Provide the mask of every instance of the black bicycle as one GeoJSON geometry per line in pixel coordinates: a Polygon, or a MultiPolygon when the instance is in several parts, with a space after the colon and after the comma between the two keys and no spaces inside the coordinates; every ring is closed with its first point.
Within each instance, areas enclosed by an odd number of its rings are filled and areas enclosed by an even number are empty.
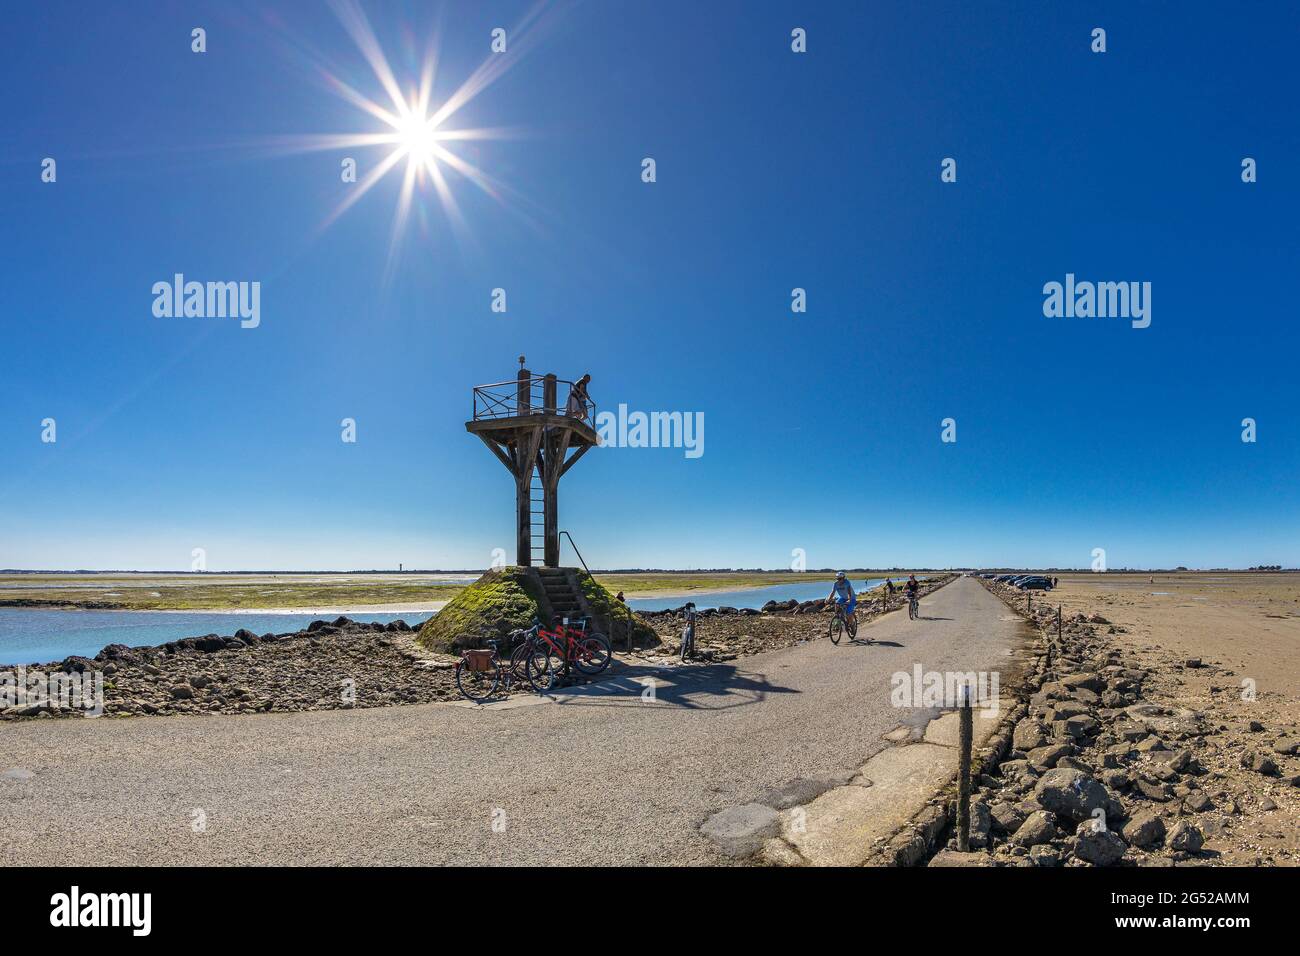
{"type": "Polygon", "coordinates": [[[916,591],[908,591],[908,598],[909,619],[914,620],[919,619],[919,599],[916,591]]]}
{"type": "Polygon", "coordinates": [[[680,658],[683,663],[695,655],[695,633],[696,607],[694,602],[688,602],[684,609],[686,625],[682,633],[680,653],[680,658]]]}
{"type": "Polygon", "coordinates": [[[535,622],[530,630],[512,632],[510,637],[515,646],[509,658],[504,660],[500,657],[498,640],[485,639],[486,649],[465,649],[454,671],[455,683],[462,696],[471,701],[480,702],[491,698],[501,689],[508,695],[516,684],[524,684],[528,679],[528,668],[531,658],[536,655],[538,626],[535,622]]]}
{"type": "Polygon", "coordinates": [[[856,639],[857,629],[856,618],[846,614],[845,605],[836,602],[835,615],[829,626],[829,635],[832,643],[838,645],[845,632],[847,632],[850,640],[856,639]]]}

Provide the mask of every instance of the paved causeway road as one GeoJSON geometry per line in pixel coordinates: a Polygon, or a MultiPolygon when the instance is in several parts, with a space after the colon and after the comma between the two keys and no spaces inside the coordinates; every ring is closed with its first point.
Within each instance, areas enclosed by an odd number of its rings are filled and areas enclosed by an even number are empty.
{"type": "Polygon", "coordinates": [[[962,578],[922,600],[920,622],[896,611],[863,629],[877,643],[833,646],[827,640],[716,665],[631,672],[658,677],[656,701],[643,701],[639,685],[623,680],[620,688],[548,702],[496,708],[435,705],[274,715],[21,721],[0,727],[0,864],[442,864],[519,863],[654,864],[726,862],[716,846],[698,828],[718,810],[746,803],[796,778],[846,777],[888,744],[881,736],[922,716],[889,706],[890,676],[919,662],[927,671],[1003,670],[1022,633],[1003,605],[973,580],[962,578]]]}

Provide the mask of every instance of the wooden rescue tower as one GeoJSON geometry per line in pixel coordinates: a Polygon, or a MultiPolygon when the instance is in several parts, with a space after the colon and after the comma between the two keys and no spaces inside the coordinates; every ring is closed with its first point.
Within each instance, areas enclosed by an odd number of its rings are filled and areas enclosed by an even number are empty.
{"type": "Polygon", "coordinates": [[[580,395],[571,395],[574,383],[558,379],[553,373],[535,377],[525,366],[525,356],[520,356],[520,369],[515,380],[473,387],[473,419],[465,423],[468,431],[478,436],[513,475],[516,485],[517,531],[517,565],[527,567],[540,563],[546,567],[559,567],[560,550],[557,501],[559,479],[599,440],[592,426],[594,404],[580,395]]]}

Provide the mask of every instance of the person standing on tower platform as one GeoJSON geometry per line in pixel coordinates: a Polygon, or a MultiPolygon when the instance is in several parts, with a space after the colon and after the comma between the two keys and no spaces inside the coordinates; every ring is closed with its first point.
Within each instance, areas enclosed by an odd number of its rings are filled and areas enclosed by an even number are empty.
{"type": "Polygon", "coordinates": [[[587,387],[591,379],[590,374],[585,374],[580,380],[572,385],[567,403],[566,412],[568,416],[575,417],[581,420],[585,420],[587,416],[587,405],[589,398],[587,387]]]}

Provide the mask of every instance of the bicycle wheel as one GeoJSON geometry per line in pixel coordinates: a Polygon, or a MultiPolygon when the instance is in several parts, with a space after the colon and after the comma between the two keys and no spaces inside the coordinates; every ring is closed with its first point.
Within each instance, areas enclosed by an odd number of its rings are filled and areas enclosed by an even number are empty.
{"type": "Polygon", "coordinates": [[[545,694],[554,688],[563,670],[563,663],[559,656],[547,645],[536,645],[530,648],[526,664],[526,675],[529,683],[538,694],[545,694]]]}
{"type": "Polygon", "coordinates": [[[837,613],[832,620],[829,627],[829,635],[832,643],[838,645],[843,634],[844,624],[844,619],[837,613]]]}
{"type": "Polygon", "coordinates": [[[470,670],[466,665],[466,661],[462,658],[455,667],[455,682],[459,691],[466,699],[476,702],[480,702],[489,698],[495,693],[500,682],[501,675],[499,662],[494,660],[492,669],[485,671],[470,670]]]}
{"type": "Polygon", "coordinates": [[[583,674],[587,676],[596,676],[604,672],[608,668],[611,658],[611,649],[608,640],[601,633],[594,633],[576,643],[573,665],[583,674]]]}
{"type": "Polygon", "coordinates": [[[514,649],[510,656],[508,670],[511,683],[522,683],[527,680],[527,663],[532,651],[531,644],[524,643],[514,649]]]}
{"type": "Polygon", "coordinates": [[[850,619],[846,619],[845,624],[848,635],[851,640],[855,640],[858,630],[858,626],[856,618],[850,619]]]}

